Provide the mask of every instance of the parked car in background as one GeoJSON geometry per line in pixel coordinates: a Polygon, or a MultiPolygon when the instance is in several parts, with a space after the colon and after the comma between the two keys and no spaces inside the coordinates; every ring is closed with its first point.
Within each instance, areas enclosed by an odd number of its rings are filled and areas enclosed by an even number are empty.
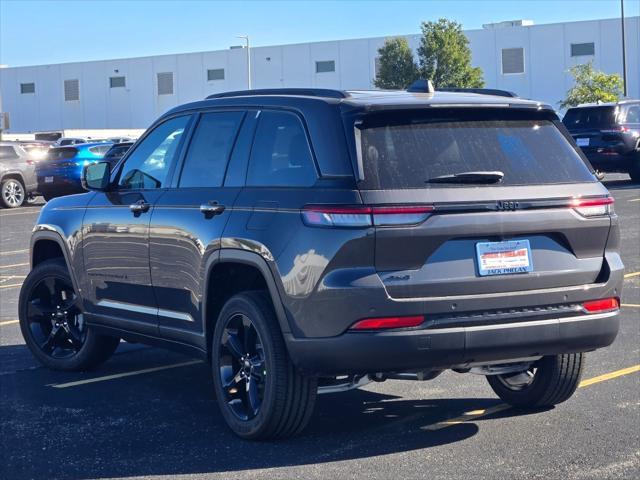
{"type": "Polygon", "coordinates": [[[0,205],[5,208],[15,208],[21,206],[27,199],[35,194],[37,187],[35,168],[35,161],[30,158],[28,153],[21,147],[19,143],[11,142],[0,142],[0,205]]]}
{"type": "Polygon", "coordinates": [[[634,182],[640,182],[640,100],[627,100],[614,103],[586,104],[571,108],[567,111],[562,121],[595,169],[601,172],[611,172],[628,173],[634,182]]]}
{"type": "Polygon", "coordinates": [[[132,142],[136,141],[132,138],[128,137],[110,137],[105,140],[114,143],[125,143],[132,142]]]}
{"type": "Polygon", "coordinates": [[[78,138],[60,137],[54,144],[54,146],[67,146],[85,143],[88,142],[88,139],[82,138],[78,138]]]}
{"type": "Polygon", "coordinates": [[[101,160],[111,147],[112,143],[100,142],[98,143],[87,143],[70,146],[54,147],[50,149],[45,160],[38,163],[37,168],[37,181],[39,193],[47,200],[64,195],[84,192],[80,180],[83,167],[93,162],[101,160]]]}
{"type": "Polygon", "coordinates": [[[104,156],[103,160],[110,162],[111,166],[115,166],[122,157],[129,149],[135,142],[129,141],[128,142],[114,143],[104,156]]]}

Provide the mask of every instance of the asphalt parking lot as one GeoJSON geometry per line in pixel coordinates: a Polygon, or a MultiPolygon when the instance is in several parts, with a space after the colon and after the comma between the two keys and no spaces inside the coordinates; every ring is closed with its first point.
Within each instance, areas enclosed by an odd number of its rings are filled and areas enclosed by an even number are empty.
{"type": "Polygon", "coordinates": [[[300,437],[280,443],[256,443],[239,440],[226,428],[216,406],[208,366],[183,356],[150,347],[122,343],[115,356],[96,371],[85,373],[60,373],[39,367],[24,345],[16,319],[19,288],[28,271],[28,245],[31,230],[42,204],[0,212],[0,479],[42,478],[80,479],[121,477],[212,478],[488,478],[503,479],[560,478],[567,479],[640,478],[640,188],[623,175],[612,175],[604,181],[616,199],[615,209],[622,223],[622,254],[626,269],[620,333],[612,347],[588,354],[583,383],[572,399],[556,408],[533,412],[520,412],[502,404],[482,377],[447,372],[430,382],[389,381],[344,393],[320,396],[311,424],[300,437]]]}

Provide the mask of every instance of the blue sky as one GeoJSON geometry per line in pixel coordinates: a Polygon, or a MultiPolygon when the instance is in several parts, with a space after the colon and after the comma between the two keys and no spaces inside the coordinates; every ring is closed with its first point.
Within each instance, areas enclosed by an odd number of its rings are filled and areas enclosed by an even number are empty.
{"type": "MultiPolygon", "coordinates": [[[[461,22],[465,29],[481,28],[483,23],[526,18],[538,24],[615,17],[620,15],[620,0],[595,0],[399,1],[198,1],[146,0],[142,1],[98,0],[70,1],[0,0],[0,63],[12,66],[31,65],[223,49],[242,42],[234,37],[240,34],[250,34],[252,44],[256,46],[413,33],[418,32],[420,22],[445,17],[461,22]]],[[[640,15],[640,0],[625,0],[625,15],[640,15]]]]}

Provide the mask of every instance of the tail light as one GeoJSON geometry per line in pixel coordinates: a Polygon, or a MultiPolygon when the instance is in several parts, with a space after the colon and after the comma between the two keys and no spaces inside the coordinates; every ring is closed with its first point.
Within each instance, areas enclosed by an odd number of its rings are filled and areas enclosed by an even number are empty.
{"type": "Polygon", "coordinates": [[[571,207],[581,215],[585,217],[603,216],[613,213],[613,207],[614,199],[610,195],[605,197],[591,198],[576,198],[571,201],[571,207]]]}
{"type": "Polygon", "coordinates": [[[435,207],[428,205],[380,206],[343,206],[311,205],[303,208],[302,213],[303,220],[306,225],[316,227],[332,227],[359,228],[375,226],[390,226],[413,225],[421,223],[426,220],[433,211],[435,207]]]}
{"type": "Polygon", "coordinates": [[[603,313],[618,310],[620,306],[618,298],[612,297],[608,298],[590,301],[584,302],[582,306],[584,311],[588,313],[603,313]]]}
{"type": "Polygon", "coordinates": [[[424,320],[424,316],[406,316],[402,317],[388,317],[364,319],[357,322],[350,327],[351,330],[380,330],[385,329],[406,328],[419,326],[424,320]]]}

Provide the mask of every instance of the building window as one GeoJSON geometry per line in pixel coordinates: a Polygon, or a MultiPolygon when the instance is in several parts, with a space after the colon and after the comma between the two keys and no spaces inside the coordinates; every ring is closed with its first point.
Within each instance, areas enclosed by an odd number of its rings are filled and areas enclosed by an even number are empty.
{"type": "Polygon", "coordinates": [[[126,87],[126,80],[124,76],[114,76],[116,77],[111,77],[109,78],[109,82],[110,88],[122,88],[126,87]]]}
{"type": "Polygon", "coordinates": [[[173,86],[173,72],[164,72],[157,74],[157,81],[158,95],[171,95],[174,93],[173,86]]]}
{"type": "Polygon", "coordinates": [[[35,83],[21,83],[20,86],[20,93],[23,94],[34,94],[35,92],[35,83]]]}
{"type": "Polygon", "coordinates": [[[71,79],[69,80],[64,80],[64,95],[65,101],[79,101],[79,79],[71,79]]]}
{"type": "Polygon", "coordinates": [[[593,42],[588,42],[590,43],[585,43],[571,44],[571,57],[586,56],[593,56],[595,53],[595,46],[593,42]]]}
{"type": "Polygon", "coordinates": [[[322,73],[335,72],[335,61],[331,60],[327,60],[329,61],[317,61],[315,62],[316,68],[316,73],[322,73]]]}
{"type": "Polygon", "coordinates": [[[502,50],[502,74],[522,74],[525,72],[524,65],[524,48],[507,48],[502,50]]]}
{"type": "Polygon", "coordinates": [[[223,68],[219,68],[221,69],[208,69],[207,72],[207,80],[209,81],[220,80],[224,80],[225,78],[225,72],[223,68]]]}

